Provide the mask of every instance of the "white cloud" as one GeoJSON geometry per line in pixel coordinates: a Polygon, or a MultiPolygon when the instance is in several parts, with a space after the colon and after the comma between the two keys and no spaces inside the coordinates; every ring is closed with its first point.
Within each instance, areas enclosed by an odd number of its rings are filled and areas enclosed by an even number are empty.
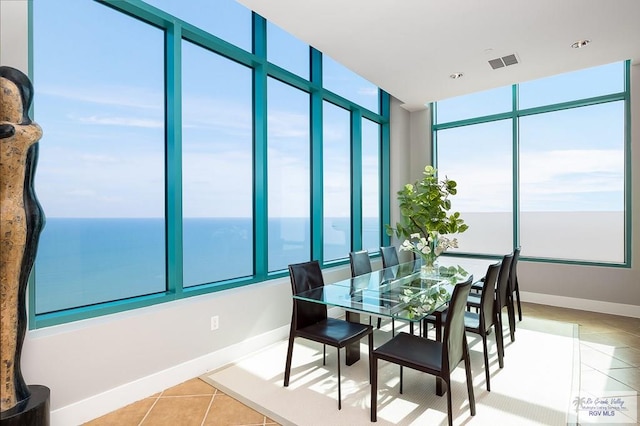
{"type": "Polygon", "coordinates": [[[252,112],[250,103],[246,105],[230,99],[222,99],[218,98],[197,96],[186,93],[183,97],[183,111],[182,120],[184,128],[188,128],[223,129],[232,134],[239,134],[250,135],[252,130],[252,112]]]}
{"type": "Polygon", "coordinates": [[[164,122],[160,120],[126,117],[117,117],[113,116],[109,117],[104,116],[102,117],[96,115],[83,117],[69,115],[68,119],[85,124],[91,124],[113,126],[135,127],[148,128],[164,128],[164,122]]]}
{"type": "Polygon", "coordinates": [[[367,86],[369,87],[360,87],[357,92],[361,95],[370,96],[377,96],[378,94],[378,89],[377,87],[373,87],[367,86]]]}
{"type": "Polygon", "coordinates": [[[36,98],[40,95],[44,95],[76,101],[96,104],[129,107],[144,109],[160,110],[164,110],[164,98],[163,87],[156,91],[135,86],[120,86],[116,85],[112,86],[105,85],[99,86],[83,86],[71,85],[62,87],[60,86],[38,87],[36,91],[36,98]]]}
{"type": "Polygon", "coordinates": [[[87,153],[83,153],[79,155],[80,161],[84,162],[105,163],[114,163],[118,161],[116,157],[109,155],[91,154],[87,153]]]}
{"type": "Polygon", "coordinates": [[[308,140],[309,134],[309,119],[307,115],[294,113],[283,111],[270,111],[268,115],[268,126],[269,136],[272,138],[282,138],[303,137],[308,140]]]}
{"type": "MultiPolygon", "coordinates": [[[[622,192],[624,180],[624,158],[622,150],[586,150],[558,150],[538,152],[522,152],[520,158],[520,195],[523,208],[530,210],[565,209],[572,207],[587,209],[619,208],[619,206],[608,206],[596,193],[622,192]]],[[[467,211],[508,211],[512,209],[511,164],[510,159],[506,157],[485,162],[460,160],[446,168],[446,174],[458,183],[458,194],[452,198],[453,209],[467,211]]]]}
{"type": "Polygon", "coordinates": [[[523,191],[529,194],[547,194],[608,192],[622,189],[624,180],[624,156],[622,150],[557,150],[542,152],[530,152],[521,154],[521,180],[523,191]]]}

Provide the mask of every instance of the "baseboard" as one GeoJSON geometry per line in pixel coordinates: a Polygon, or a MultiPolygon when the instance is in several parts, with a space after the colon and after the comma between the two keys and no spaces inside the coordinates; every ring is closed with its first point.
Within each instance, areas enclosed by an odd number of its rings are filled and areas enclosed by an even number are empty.
{"type": "Polygon", "coordinates": [[[137,380],[52,411],[50,419],[51,426],[63,426],[81,424],[106,414],[186,381],[222,367],[264,347],[286,338],[289,333],[289,326],[287,325],[233,345],[137,380]]]}
{"type": "Polygon", "coordinates": [[[526,292],[520,292],[521,300],[525,302],[582,310],[636,318],[640,318],[640,306],[602,301],[576,298],[563,296],[526,292]]]}

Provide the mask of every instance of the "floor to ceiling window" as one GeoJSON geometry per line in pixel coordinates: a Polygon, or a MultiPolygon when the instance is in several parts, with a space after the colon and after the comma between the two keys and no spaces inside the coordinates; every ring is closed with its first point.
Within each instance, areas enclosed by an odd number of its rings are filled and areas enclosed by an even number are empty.
{"type": "Polygon", "coordinates": [[[363,222],[362,233],[362,247],[370,251],[379,251],[380,243],[381,221],[380,214],[380,125],[367,119],[362,119],[362,218],[363,222]]]}
{"type": "Polygon", "coordinates": [[[182,42],[182,171],[183,283],[186,287],[253,275],[252,129],[252,96],[251,87],[252,77],[250,68],[189,42],[182,42]]]}
{"type": "Polygon", "coordinates": [[[388,96],[374,86],[233,0],[192,1],[187,5],[165,0],[69,0],[63,9],[54,2],[31,2],[33,46],[34,118],[44,129],[35,187],[48,220],[41,239],[30,289],[30,326],[40,327],[153,304],[284,276],[288,264],[317,258],[324,264],[348,261],[348,252],[365,246],[376,251],[386,237],[380,232],[384,183],[389,174],[381,175],[388,148],[388,96]]]}
{"type": "Polygon", "coordinates": [[[268,97],[268,129],[267,182],[269,190],[268,197],[268,239],[269,243],[268,258],[269,271],[284,269],[290,264],[311,260],[310,211],[310,175],[309,94],[270,77],[267,87],[268,97]]]}
{"type": "Polygon", "coordinates": [[[476,94],[437,102],[434,128],[439,172],[457,181],[459,192],[454,201],[454,208],[460,211],[471,228],[460,236],[460,252],[476,254],[502,254],[520,244],[523,255],[533,259],[623,265],[628,262],[628,229],[630,214],[630,203],[627,194],[629,173],[626,154],[629,146],[627,123],[629,93],[628,80],[629,66],[627,62],[619,62],[476,94]]]}
{"type": "Polygon", "coordinates": [[[47,219],[41,235],[35,272],[36,287],[35,314],[44,313],[166,291],[165,236],[165,165],[164,62],[164,36],[162,31],[94,2],[71,0],[64,11],[54,2],[38,2],[34,10],[34,55],[35,118],[43,129],[35,187],[47,219]],[[127,34],[127,38],[112,37],[114,33],[127,34]]]}
{"type": "Polygon", "coordinates": [[[323,246],[324,259],[329,260],[341,259],[351,248],[351,165],[350,156],[351,148],[350,125],[350,111],[326,101],[323,104],[323,206],[324,210],[323,215],[324,219],[323,234],[324,248],[323,246]]]}

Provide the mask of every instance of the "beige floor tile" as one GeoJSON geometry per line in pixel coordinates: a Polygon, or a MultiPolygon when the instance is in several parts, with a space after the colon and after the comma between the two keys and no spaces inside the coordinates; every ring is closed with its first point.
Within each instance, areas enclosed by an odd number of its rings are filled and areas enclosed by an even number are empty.
{"type": "Polygon", "coordinates": [[[605,319],[603,322],[611,327],[619,329],[635,335],[640,336],[640,319],[637,318],[619,317],[612,316],[612,317],[605,319]]]}
{"type": "Polygon", "coordinates": [[[581,336],[589,334],[599,333],[606,332],[610,332],[612,329],[612,327],[603,323],[599,321],[579,321],[579,331],[581,336]]]}
{"type": "Polygon", "coordinates": [[[93,420],[84,424],[90,426],[138,426],[143,419],[157,400],[155,397],[150,397],[136,402],[106,415],[93,420]]]}
{"type": "Polygon", "coordinates": [[[610,370],[607,374],[617,380],[632,388],[637,391],[640,391],[640,369],[636,368],[624,368],[620,369],[610,370]]]}
{"type": "Polygon", "coordinates": [[[582,334],[579,336],[582,343],[592,346],[599,345],[603,345],[617,347],[629,347],[636,348],[640,347],[640,337],[634,335],[623,331],[616,331],[612,332],[602,333],[582,334]]]}
{"type": "Polygon", "coordinates": [[[162,397],[173,396],[201,395],[213,395],[216,391],[216,389],[207,383],[198,378],[194,378],[166,390],[162,393],[162,397]]]}
{"type": "MultiPolygon", "coordinates": [[[[580,344],[580,360],[583,366],[586,365],[605,373],[611,369],[622,368],[629,368],[634,366],[614,357],[610,354],[599,351],[590,346],[585,344],[580,344]]],[[[615,347],[611,352],[615,351],[615,347]]]]}
{"type": "Polygon", "coordinates": [[[614,348],[611,355],[616,358],[635,367],[640,367],[640,349],[630,348],[614,348]]]}
{"type": "MultiPolygon", "coordinates": [[[[581,392],[587,392],[593,394],[597,394],[602,391],[634,391],[635,389],[619,381],[612,377],[597,370],[581,371],[581,380],[580,387],[581,392]]],[[[617,372],[621,370],[613,370],[617,372]]]]}
{"type": "Polygon", "coordinates": [[[204,423],[204,425],[211,426],[240,425],[262,425],[265,420],[265,416],[261,414],[232,398],[226,395],[216,395],[212,403],[204,423]]]}
{"type": "Polygon", "coordinates": [[[213,396],[191,396],[187,397],[181,396],[175,396],[171,397],[161,397],[143,421],[142,426],[173,426],[177,425],[184,426],[200,426],[206,414],[210,403],[213,396]]]}

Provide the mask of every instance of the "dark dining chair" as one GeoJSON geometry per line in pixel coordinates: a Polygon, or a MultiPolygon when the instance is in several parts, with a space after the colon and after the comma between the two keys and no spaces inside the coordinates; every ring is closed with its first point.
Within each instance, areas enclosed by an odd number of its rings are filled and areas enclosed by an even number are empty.
{"type": "Polygon", "coordinates": [[[509,294],[510,292],[511,303],[517,303],[518,315],[519,321],[522,321],[522,311],[520,297],[519,286],[517,274],[517,265],[519,258],[521,247],[517,247],[513,252],[513,256],[509,278],[510,283],[510,287],[509,294]]]}
{"type": "MultiPolygon", "coordinates": [[[[511,268],[509,275],[509,295],[511,302],[517,304],[518,316],[519,321],[522,321],[522,312],[520,296],[518,279],[517,272],[517,265],[519,258],[521,247],[517,247],[513,252],[513,256],[511,268]]],[[[472,284],[472,291],[481,292],[484,285],[484,277],[482,279],[472,284]]]]}
{"type": "Polygon", "coordinates": [[[445,323],[443,342],[429,340],[423,337],[402,332],[372,352],[371,371],[371,422],[377,421],[377,409],[378,359],[400,365],[400,394],[403,386],[402,369],[406,367],[436,376],[436,380],[441,380],[446,384],[448,417],[448,424],[452,426],[451,372],[464,360],[468,396],[471,415],[474,416],[476,412],[468,347],[465,331],[464,317],[466,301],[469,294],[472,278],[468,278],[466,282],[455,285],[449,307],[447,319],[445,323]]]}
{"type": "Polygon", "coordinates": [[[353,251],[349,253],[350,266],[352,278],[353,277],[361,275],[372,272],[372,267],[368,251],[366,250],[361,250],[359,251],[353,251]]]}
{"type": "MultiPolygon", "coordinates": [[[[340,349],[368,336],[369,354],[369,360],[371,364],[371,353],[373,346],[373,328],[369,325],[354,323],[339,319],[328,317],[327,312],[327,306],[319,303],[301,300],[293,298],[293,308],[284,378],[284,387],[289,386],[292,356],[295,337],[299,337],[318,342],[323,344],[323,365],[325,365],[326,355],[326,344],[337,348],[338,398],[338,408],[341,409],[341,394],[340,349]]],[[[323,291],[324,281],[318,261],[311,261],[302,263],[289,265],[290,280],[293,294],[295,295],[308,290],[323,291]]]]}
{"type": "MultiPolygon", "coordinates": [[[[399,258],[397,248],[394,246],[383,246],[385,247],[380,247],[380,251],[382,260],[382,264],[383,268],[386,268],[399,265],[399,258]]],[[[391,319],[392,332],[392,336],[395,335],[395,318],[391,319]]],[[[422,324],[419,324],[419,332],[422,333],[422,324]]],[[[378,321],[378,328],[380,328],[380,318],[378,321]]]]}
{"type": "MultiPolygon", "coordinates": [[[[469,332],[480,335],[483,343],[484,360],[486,383],[487,390],[490,391],[490,379],[488,353],[487,340],[487,336],[492,326],[495,330],[499,367],[503,368],[504,345],[503,340],[502,330],[499,326],[498,313],[496,306],[495,294],[499,272],[502,264],[499,262],[488,266],[485,276],[485,286],[481,296],[479,312],[465,312],[464,316],[465,330],[469,332]]],[[[445,322],[448,315],[448,310],[441,312],[441,321],[445,322]]],[[[429,316],[426,321],[435,324],[435,317],[429,316]]]]}
{"type": "MultiPolygon", "coordinates": [[[[394,266],[399,265],[399,259],[397,250],[395,246],[386,246],[380,247],[380,251],[382,262],[382,267],[386,268],[394,266]]],[[[392,335],[396,334],[395,333],[395,321],[392,317],[392,335]]],[[[378,328],[380,328],[381,323],[381,319],[378,319],[378,328]]]]}
{"type": "MultiPolygon", "coordinates": [[[[350,267],[352,277],[356,277],[364,274],[372,272],[372,267],[368,251],[366,250],[361,250],[359,251],[353,251],[349,253],[350,267]]],[[[381,328],[381,318],[377,317],[377,328],[381,328]]],[[[371,325],[371,316],[369,322],[371,325]]]]}
{"type": "Polygon", "coordinates": [[[383,268],[399,265],[399,259],[397,250],[395,246],[383,246],[385,247],[380,247],[380,251],[382,260],[382,264],[383,268]]]}
{"type": "MultiPolygon", "coordinates": [[[[509,293],[509,279],[513,255],[511,253],[503,256],[497,282],[497,289],[494,291],[489,291],[489,294],[495,295],[495,304],[500,330],[503,330],[502,311],[506,306],[507,310],[511,342],[515,342],[515,317],[514,308],[509,293]]],[[[467,306],[479,310],[481,306],[482,297],[484,290],[478,294],[474,293],[470,294],[467,301],[467,306]]]]}

